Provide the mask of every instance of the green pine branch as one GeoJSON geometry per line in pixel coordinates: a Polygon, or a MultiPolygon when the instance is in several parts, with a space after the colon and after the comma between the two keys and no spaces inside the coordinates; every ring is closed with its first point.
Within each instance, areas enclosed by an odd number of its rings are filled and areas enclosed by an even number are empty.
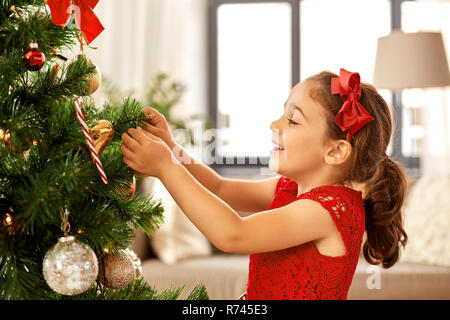
{"type": "MultiPolygon", "coordinates": [[[[176,288],[172,287],[159,293],[155,288],[147,284],[143,278],[137,278],[125,287],[121,289],[107,289],[103,290],[97,286],[93,286],[86,292],[80,295],[72,297],[62,297],[66,300],[177,300],[184,289],[184,286],[176,288]]],[[[208,300],[209,298],[206,289],[203,285],[197,285],[192,291],[186,299],[187,300],[208,300]]]]}

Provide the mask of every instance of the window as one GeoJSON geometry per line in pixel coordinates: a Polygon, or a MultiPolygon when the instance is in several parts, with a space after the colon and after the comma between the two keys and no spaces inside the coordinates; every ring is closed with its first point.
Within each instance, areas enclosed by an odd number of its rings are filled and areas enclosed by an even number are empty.
{"type": "MultiPolygon", "coordinates": [[[[290,88],[300,81],[319,71],[328,70],[338,73],[340,68],[359,71],[362,81],[372,82],[376,51],[377,39],[390,33],[396,14],[392,15],[393,3],[400,0],[317,0],[267,1],[249,0],[213,0],[210,9],[210,97],[209,101],[210,115],[213,125],[217,130],[213,166],[217,169],[235,167],[248,168],[252,166],[258,168],[267,167],[271,145],[270,123],[281,115],[284,103],[289,95],[290,88]]],[[[421,129],[416,125],[414,116],[407,115],[408,123],[401,129],[409,133],[402,136],[403,145],[394,145],[407,155],[414,155],[416,150],[409,137],[421,135],[421,129]]],[[[392,105],[392,93],[386,89],[379,91],[388,104],[392,105]]],[[[392,140],[387,151],[390,155],[394,148],[392,140]]],[[[400,16],[395,21],[400,22],[400,16]]]]}
{"type": "Polygon", "coordinates": [[[206,160],[214,167],[267,167],[272,146],[272,134],[270,130],[270,123],[280,116],[285,101],[293,84],[299,82],[299,4],[298,0],[267,1],[212,0],[210,10],[210,52],[210,96],[209,101],[211,122],[216,129],[215,146],[212,154],[213,160],[206,160]]]}
{"type": "Polygon", "coordinates": [[[280,113],[283,103],[282,99],[288,95],[291,85],[291,7],[289,3],[250,3],[221,5],[218,9],[218,28],[217,32],[218,52],[218,81],[217,92],[218,126],[222,128],[220,137],[223,143],[218,151],[220,155],[227,157],[240,156],[249,156],[253,158],[267,155],[272,147],[269,125],[280,113]]]}

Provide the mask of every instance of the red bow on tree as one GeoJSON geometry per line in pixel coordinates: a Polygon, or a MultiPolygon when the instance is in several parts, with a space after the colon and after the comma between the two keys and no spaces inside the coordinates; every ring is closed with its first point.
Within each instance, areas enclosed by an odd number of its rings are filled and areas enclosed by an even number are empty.
{"type": "Polygon", "coordinates": [[[335,77],[331,79],[331,94],[340,94],[340,98],[344,103],[335,118],[335,122],[343,131],[347,131],[346,140],[350,142],[351,135],[353,135],[363,126],[374,119],[359,102],[361,96],[360,77],[359,73],[355,72],[350,72],[341,68],[339,77],[335,77]]]}
{"type": "Polygon", "coordinates": [[[104,28],[93,11],[99,0],[47,0],[47,4],[51,11],[52,20],[54,24],[65,27],[68,23],[72,11],[75,11],[75,20],[86,40],[87,44],[91,43],[104,29],[104,28]]]}

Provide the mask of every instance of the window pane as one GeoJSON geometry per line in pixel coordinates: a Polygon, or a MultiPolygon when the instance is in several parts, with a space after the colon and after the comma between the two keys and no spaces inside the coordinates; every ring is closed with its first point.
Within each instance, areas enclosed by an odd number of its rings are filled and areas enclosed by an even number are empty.
{"type": "Polygon", "coordinates": [[[283,105],[288,96],[291,85],[291,6],[287,3],[249,3],[245,4],[223,4],[218,7],[218,124],[219,132],[217,152],[219,156],[239,156],[268,157],[272,148],[271,138],[270,123],[279,117],[283,111],[283,105]]]}

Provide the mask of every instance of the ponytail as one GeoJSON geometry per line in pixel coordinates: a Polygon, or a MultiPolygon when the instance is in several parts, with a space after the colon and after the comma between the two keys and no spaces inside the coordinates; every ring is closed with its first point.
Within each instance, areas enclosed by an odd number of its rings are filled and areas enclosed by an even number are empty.
{"type": "Polygon", "coordinates": [[[366,211],[365,220],[367,234],[367,238],[363,246],[363,253],[366,260],[372,264],[382,264],[384,268],[389,268],[395,264],[399,257],[400,245],[405,246],[408,238],[403,228],[402,206],[405,199],[407,184],[403,168],[400,163],[385,156],[378,167],[374,175],[366,185],[366,196],[364,203],[366,211]]]}

